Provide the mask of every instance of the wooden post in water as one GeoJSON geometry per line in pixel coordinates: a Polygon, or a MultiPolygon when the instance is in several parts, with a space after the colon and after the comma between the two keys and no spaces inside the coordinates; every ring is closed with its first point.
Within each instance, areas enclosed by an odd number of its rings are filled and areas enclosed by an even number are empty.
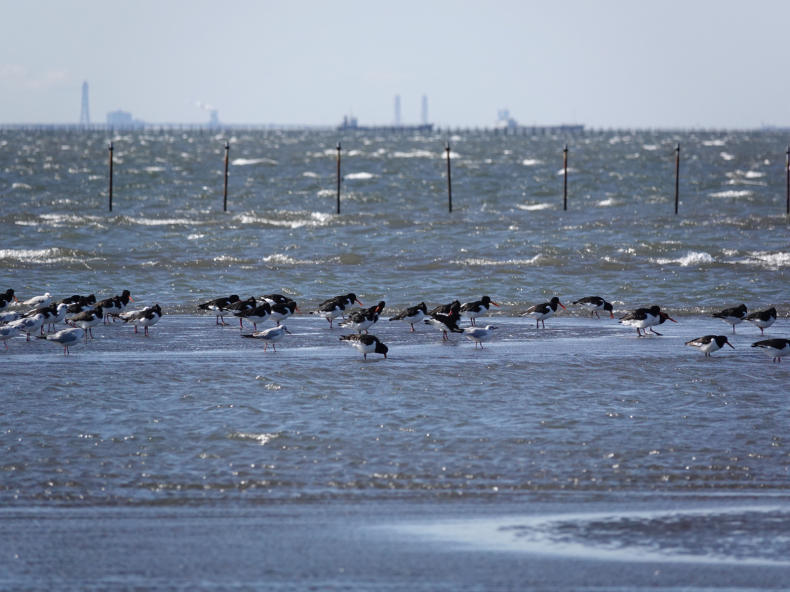
{"type": "Polygon", "coordinates": [[[227,213],[227,200],[228,188],[229,166],[229,141],[226,140],[225,146],[224,167],[224,181],[223,204],[223,211],[227,213]]]}
{"type": "Polygon", "coordinates": [[[341,144],[339,141],[336,148],[337,152],[337,194],[336,213],[339,215],[341,212],[340,197],[341,193],[341,144]]]}
{"type": "Polygon", "coordinates": [[[567,173],[568,157],[568,147],[566,143],[563,150],[563,168],[564,172],[563,195],[563,210],[567,212],[567,195],[568,177],[567,173]]]}
{"type": "Polygon", "coordinates": [[[675,191],[674,212],[677,216],[678,213],[679,199],[679,177],[680,155],[680,147],[678,142],[675,150],[676,154],[675,169],[675,191]]]}
{"type": "Polygon", "coordinates": [[[786,215],[790,216],[790,146],[788,146],[786,153],[786,215]]]}
{"type": "Polygon", "coordinates": [[[446,155],[447,178],[448,196],[448,209],[449,213],[452,213],[452,194],[451,171],[451,166],[450,145],[448,140],[445,147],[446,155]]]}
{"type": "Polygon", "coordinates": [[[114,149],[112,141],[110,141],[108,149],[109,149],[109,186],[108,190],[109,198],[109,211],[112,212],[113,192],[113,151],[114,149]]]}

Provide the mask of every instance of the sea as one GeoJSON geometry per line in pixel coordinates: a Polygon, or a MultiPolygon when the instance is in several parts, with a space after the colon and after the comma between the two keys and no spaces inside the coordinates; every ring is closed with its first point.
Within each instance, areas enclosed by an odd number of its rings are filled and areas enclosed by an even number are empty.
{"type": "Polygon", "coordinates": [[[164,316],[146,334],[121,321],[98,325],[87,342],[64,349],[45,339],[14,337],[0,351],[0,590],[654,590],[790,590],[790,359],[777,363],[753,342],[790,336],[790,230],[787,213],[787,131],[534,131],[518,135],[470,130],[415,132],[246,129],[113,131],[7,129],[0,132],[0,293],[11,287],[20,302],[48,292],[55,301],[77,293],[104,298],[130,290],[133,309],[159,304],[164,316]],[[242,339],[255,328],[230,314],[223,325],[197,305],[221,296],[259,297],[281,293],[299,304],[275,350],[257,339],[242,339]],[[389,319],[409,306],[477,301],[487,294],[497,305],[475,323],[497,327],[481,349],[463,335],[389,319]],[[370,332],[389,347],[388,355],[363,355],[339,338],[350,330],[311,313],[327,298],[351,292],[366,306],[387,303],[370,332]],[[778,320],[764,332],[747,321],[733,327],[712,314],[743,302],[750,312],[776,307],[778,320]],[[672,318],[644,337],[618,319],[632,310],[657,304],[672,318]],[[685,342],[707,334],[726,335],[731,344],[708,357],[685,342]],[[526,311],[557,296],[564,307],[538,327],[526,311]],[[593,316],[574,301],[598,295],[613,303],[614,315],[593,316]]]}

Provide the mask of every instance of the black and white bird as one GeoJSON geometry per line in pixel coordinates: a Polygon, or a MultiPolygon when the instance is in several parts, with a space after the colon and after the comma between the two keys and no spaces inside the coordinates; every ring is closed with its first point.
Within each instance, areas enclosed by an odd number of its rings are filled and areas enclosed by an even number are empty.
{"type": "Polygon", "coordinates": [[[352,311],[348,314],[347,319],[339,324],[340,327],[351,329],[357,333],[367,332],[372,325],[378,321],[379,315],[385,306],[385,302],[380,300],[377,304],[366,309],[352,311]]]}
{"type": "Polygon", "coordinates": [[[427,312],[428,316],[440,313],[444,314],[448,314],[452,308],[461,306],[461,304],[457,299],[449,303],[440,305],[439,305],[427,312]]]}
{"type": "Polygon", "coordinates": [[[241,320],[245,319],[249,322],[252,322],[254,327],[254,331],[257,331],[257,322],[263,322],[271,317],[271,305],[268,301],[264,301],[263,303],[251,309],[243,311],[237,315],[241,320]]]}
{"type": "Polygon", "coordinates": [[[781,358],[786,355],[790,354],[790,339],[780,338],[774,338],[753,343],[751,347],[758,347],[762,349],[772,356],[772,361],[777,363],[781,362],[781,358]]]}
{"type": "Polygon", "coordinates": [[[479,345],[482,350],[483,347],[482,342],[490,340],[492,336],[492,331],[497,329],[497,327],[492,325],[488,325],[484,327],[468,327],[463,330],[464,336],[475,342],[475,349],[479,345]]]}
{"type": "Polygon", "coordinates": [[[75,294],[75,295],[70,296],[63,299],[59,301],[68,305],[77,304],[82,304],[86,306],[96,304],[96,299],[95,294],[91,294],[87,296],[75,294]]]}
{"type": "Polygon", "coordinates": [[[251,334],[243,334],[241,337],[259,339],[264,341],[264,352],[270,344],[276,353],[276,343],[283,339],[286,333],[291,334],[285,325],[280,325],[278,326],[269,328],[262,331],[257,331],[251,334]]]}
{"type": "Polygon", "coordinates": [[[353,334],[341,336],[339,339],[348,343],[364,354],[362,358],[366,360],[368,353],[374,353],[383,354],[384,358],[387,358],[388,348],[385,344],[380,341],[376,336],[367,334],[353,334]]]}
{"type": "Polygon", "coordinates": [[[129,290],[123,290],[121,295],[118,295],[104,299],[98,302],[96,306],[101,306],[104,312],[104,322],[107,323],[110,317],[113,317],[125,311],[129,303],[134,301],[129,290]]]}
{"type": "Polygon", "coordinates": [[[92,329],[103,321],[103,308],[96,306],[98,307],[89,309],[69,317],[67,322],[73,326],[81,328],[85,331],[84,337],[87,344],[88,337],[93,338],[92,329]]]}
{"type": "Polygon", "coordinates": [[[280,325],[282,321],[294,314],[298,310],[297,303],[293,300],[287,300],[289,301],[273,304],[275,305],[270,305],[271,309],[271,319],[275,321],[277,325],[280,325]]]}
{"type": "Polygon", "coordinates": [[[414,324],[424,320],[428,316],[426,302],[422,302],[416,305],[403,310],[393,317],[389,318],[389,321],[401,320],[410,324],[411,328],[411,332],[415,332],[414,324]]]}
{"type": "Polygon", "coordinates": [[[565,309],[565,306],[561,303],[559,298],[555,296],[548,302],[543,303],[530,307],[524,314],[524,316],[528,316],[536,320],[536,328],[538,328],[540,323],[545,329],[545,320],[551,317],[556,313],[558,306],[565,309]]]}
{"type": "Polygon", "coordinates": [[[423,321],[424,323],[432,326],[442,332],[442,337],[443,341],[449,341],[448,332],[463,333],[462,329],[457,326],[460,319],[459,307],[453,307],[448,314],[436,313],[423,321]]]}
{"type": "Polygon", "coordinates": [[[126,323],[132,323],[134,326],[134,332],[138,333],[138,326],[144,326],[144,336],[149,336],[149,327],[157,323],[162,316],[162,311],[159,303],[152,306],[146,307],[142,309],[123,312],[117,316],[126,323]]]}
{"type": "Polygon", "coordinates": [[[227,310],[227,307],[234,303],[238,302],[240,299],[238,295],[234,294],[226,297],[219,297],[197,305],[199,310],[209,310],[215,313],[216,317],[216,325],[226,325],[223,316],[227,310]]]}
{"type": "Polygon", "coordinates": [[[747,306],[743,303],[738,306],[725,309],[719,312],[713,313],[712,317],[721,319],[732,326],[733,334],[735,334],[735,326],[743,321],[747,316],[747,306]]]}
{"type": "Polygon", "coordinates": [[[573,302],[572,304],[586,307],[590,312],[590,316],[595,316],[600,319],[599,311],[604,311],[610,313],[610,318],[614,319],[613,309],[613,305],[600,296],[591,296],[589,297],[585,297],[573,302]]]}
{"type": "Polygon", "coordinates": [[[346,312],[352,305],[357,304],[362,305],[361,301],[359,301],[354,293],[350,293],[345,295],[336,296],[320,303],[317,309],[310,314],[312,314],[324,317],[329,323],[330,330],[333,328],[333,322],[335,318],[344,316],[346,312]]]}
{"type": "Polygon", "coordinates": [[[729,342],[727,337],[723,335],[706,335],[689,341],[685,343],[685,345],[695,347],[704,353],[705,357],[710,357],[713,352],[717,351],[726,345],[734,349],[734,346],[729,342]]]}
{"type": "Polygon", "coordinates": [[[83,329],[78,327],[73,327],[43,336],[39,336],[40,339],[44,339],[60,345],[64,348],[64,355],[69,355],[69,347],[78,344],[83,338],[85,333],[83,329]]]}
{"type": "Polygon", "coordinates": [[[748,314],[744,319],[752,323],[761,330],[761,335],[764,335],[764,329],[768,328],[773,325],[777,318],[777,312],[775,307],[768,308],[769,309],[748,314]]]}
{"type": "MultiPolygon", "coordinates": [[[[639,308],[626,314],[619,319],[621,323],[636,328],[639,337],[643,337],[642,330],[646,333],[649,328],[651,332],[655,333],[652,327],[663,322],[661,319],[661,311],[659,305],[653,305],[648,308],[639,308]]],[[[675,322],[674,319],[669,319],[668,314],[666,318],[675,322]]]]}
{"type": "Polygon", "coordinates": [[[18,302],[18,300],[13,289],[7,289],[4,293],[0,293],[0,311],[4,310],[9,306],[11,302],[18,302]]]}
{"type": "Polygon", "coordinates": [[[491,304],[499,308],[499,304],[493,301],[488,295],[484,295],[480,300],[462,304],[459,310],[462,317],[469,318],[472,326],[475,326],[475,319],[480,316],[488,312],[491,304]]]}
{"type": "Polygon", "coordinates": [[[267,294],[260,297],[265,301],[272,305],[280,303],[286,303],[292,299],[281,294],[274,293],[272,294],[267,294]]]}
{"type": "Polygon", "coordinates": [[[243,324],[241,316],[243,313],[254,309],[257,305],[256,299],[252,296],[245,300],[240,300],[227,306],[225,309],[239,319],[240,331],[243,326],[243,324]]]}

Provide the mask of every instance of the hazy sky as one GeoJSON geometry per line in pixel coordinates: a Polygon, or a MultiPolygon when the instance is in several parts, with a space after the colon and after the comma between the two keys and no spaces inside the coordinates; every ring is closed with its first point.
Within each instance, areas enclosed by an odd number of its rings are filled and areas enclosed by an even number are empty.
{"type": "Polygon", "coordinates": [[[790,126],[790,2],[784,0],[530,1],[396,0],[392,1],[294,0],[265,1],[167,0],[112,2],[105,0],[0,0],[0,122],[79,122],[82,81],[90,82],[90,120],[104,123],[108,110],[123,109],[148,122],[205,122],[209,117],[197,102],[217,107],[221,122],[336,125],[346,113],[357,116],[361,124],[391,124],[394,119],[394,95],[400,94],[403,123],[419,123],[422,94],[428,95],[430,120],[438,125],[481,126],[494,124],[498,109],[506,108],[522,124],[582,123],[592,127],[690,127],[751,128],[766,124],[790,126]]]}

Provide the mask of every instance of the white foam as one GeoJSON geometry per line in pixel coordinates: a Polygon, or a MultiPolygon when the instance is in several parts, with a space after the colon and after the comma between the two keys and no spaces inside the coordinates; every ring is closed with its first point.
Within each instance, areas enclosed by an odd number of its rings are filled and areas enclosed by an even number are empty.
{"type": "Polygon", "coordinates": [[[501,260],[497,260],[486,258],[470,258],[462,260],[456,260],[451,263],[455,264],[474,266],[481,266],[488,267],[492,266],[527,265],[534,265],[543,259],[543,255],[538,254],[531,258],[526,258],[501,260]]]}
{"type": "Polygon", "coordinates": [[[718,147],[725,146],[726,144],[725,140],[717,139],[713,140],[709,140],[701,142],[703,146],[714,146],[718,147]]]}
{"type": "Polygon", "coordinates": [[[647,144],[642,146],[642,149],[646,151],[655,151],[659,150],[660,146],[656,144],[647,144]]]}
{"type": "Polygon", "coordinates": [[[403,152],[399,151],[393,152],[391,156],[394,158],[425,158],[432,159],[436,158],[435,153],[427,150],[413,150],[411,151],[403,152]]]}
{"type": "Polygon", "coordinates": [[[732,160],[736,157],[735,156],[729,153],[725,152],[720,152],[720,156],[723,160],[728,161],[732,160]]]}
{"type": "Polygon", "coordinates": [[[525,166],[535,166],[543,163],[541,161],[537,159],[525,159],[523,160],[522,161],[522,165],[525,166]]]}
{"type": "Polygon", "coordinates": [[[373,178],[375,176],[371,173],[365,172],[360,172],[356,173],[351,173],[344,176],[344,179],[349,180],[368,180],[373,178]]]}
{"type": "Polygon", "coordinates": [[[782,252],[775,253],[758,251],[749,253],[749,256],[744,260],[738,262],[741,263],[764,266],[769,269],[776,269],[790,266],[790,253],[782,252]]]}
{"type": "Polygon", "coordinates": [[[523,210],[528,211],[536,211],[548,209],[553,208],[552,204],[546,203],[542,203],[538,204],[517,204],[516,207],[523,210]]]}
{"type": "Polygon", "coordinates": [[[717,192],[709,194],[711,197],[722,198],[729,198],[748,197],[752,195],[752,191],[748,190],[727,190],[725,191],[717,192]]]}
{"type": "Polygon", "coordinates": [[[612,198],[607,198],[609,199],[602,200],[598,202],[597,201],[597,205],[603,207],[612,206],[617,204],[616,200],[612,198]]]}
{"type": "Polygon", "coordinates": [[[15,182],[11,185],[11,189],[31,190],[32,186],[28,184],[19,182],[15,182]]]}
{"type": "Polygon", "coordinates": [[[272,165],[276,165],[279,163],[275,160],[268,158],[262,158],[238,158],[231,161],[231,164],[235,166],[248,166],[262,164],[272,165]]]}
{"type": "Polygon", "coordinates": [[[716,261],[709,253],[689,251],[685,256],[675,259],[659,258],[652,260],[654,262],[660,265],[664,265],[676,263],[683,267],[713,263],[716,261]]]}

